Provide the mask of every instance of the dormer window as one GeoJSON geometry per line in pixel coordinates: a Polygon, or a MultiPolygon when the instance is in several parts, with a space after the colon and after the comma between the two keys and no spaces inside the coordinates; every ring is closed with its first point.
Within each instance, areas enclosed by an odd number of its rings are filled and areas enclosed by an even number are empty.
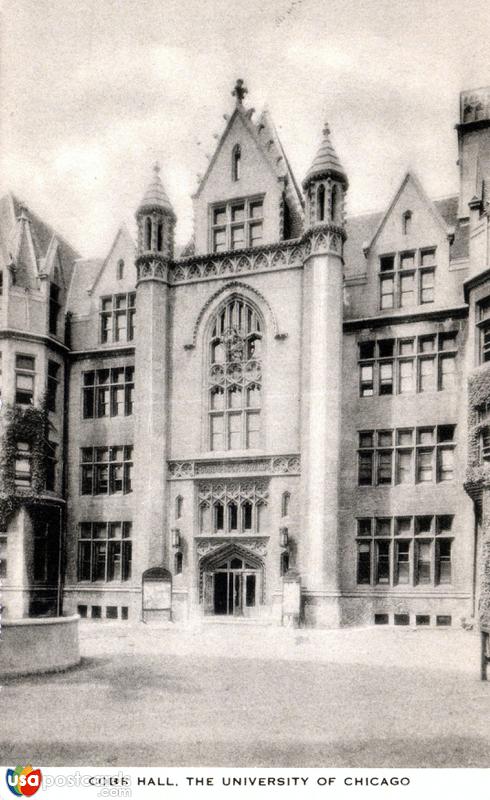
{"type": "Polygon", "coordinates": [[[241,147],[237,143],[233,149],[232,158],[232,180],[235,182],[240,179],[241,167],[241,147]]]}
{"type": "Polygon", "coordinates": [[[122,280],[124,275],[124,260],[120,259],[118,262],[117,267],[117,280],[122,280]]]}
{"type": "Polygon", "coordinates": [[[402,219],[402,225],[403,235],[407,235],[411,232],[412,214],[410,210],[404,212],[402,219]]]}

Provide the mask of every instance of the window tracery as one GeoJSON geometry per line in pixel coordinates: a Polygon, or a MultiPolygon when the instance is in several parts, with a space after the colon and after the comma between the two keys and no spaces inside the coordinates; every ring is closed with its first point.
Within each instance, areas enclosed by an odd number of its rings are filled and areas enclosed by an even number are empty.
{"type": "Polygon", "coordinates": [[[208,379],[209,401],[209,439],[210,449],[215,451],[245,449],[256,449],[260,447],[260,417],[262,378],[261,361],[262,327],[258,314],[250,304],[240,298],[232,298],[217,315],[212,325],[209,347],[209,372],[208,379]]]}
{"type": "Polygon", "coordinates": [[[199,486],[199,522],[201,534],[215,533],[220,534],[256,534],[264,530],[266,512],[268,500],[268,492],[266,484],[262,482],[235,482],[231,483],[204,483],[199,486]]]}

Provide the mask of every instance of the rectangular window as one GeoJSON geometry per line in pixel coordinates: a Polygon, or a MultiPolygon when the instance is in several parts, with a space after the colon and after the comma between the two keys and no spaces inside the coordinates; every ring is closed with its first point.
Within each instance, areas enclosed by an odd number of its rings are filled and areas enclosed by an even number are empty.
{"type": "Polygon", "coordinates": [[[46,467],[46,489],[49,491],[55,491],[56,487],[56,476],[57,454],[57,449],[58,445],[54,442],[48,441],[46,467]]]}
{"type": "Polygon", "coordinates": [[[435,247],[415,252],[401,253],[381,256],[379,261],[380,283],[380,309],[389,309],[397,307],[404,308],[411,308],[422,304],[433,303],[435,299],[435,280],[436,254],[435,247]]]}
{"type": "Polygon", "coordinates": [[[398,484],[409,483],[413,482],[412,457],[412,450],[405,450],[397,449],[397,471],[396,480],[398,484]]]}
{"type": "Polygon", "coordinates": [[[106,297],[102,297],[100,301],[100,337],[101,343],[123,342],[132,341],[134,337],[134,325],[136,294],[134,293],[120,294],[106,297]]]}
{"type": "Polygon", "coordinates": [[[390,584],[390,542],[382,540],[375,542],[376,548],[376,584],[390,584]]]}
{"type": "Polygon", "coordinates": [[[403,274],[400,277],[400,307],[405,308],[415,306],[415,296],[414,285],[415,277],[413,273],[403,274]]]}
{"type": "Polygon", "coordinates": [[[131,576],[131,544],[132,522],[110,522],[106,523],[82,522],[79,529],[78,556],[78,580],[82,582],[120,582],[129,580],[131,576]]]}
{"type": "Polygon", "coordinates": [[[211,450],[224,450],[224,417],[221,415],[212,415],[210,418],[211,434],[210,438],[211,450]]]}
{"type": "Polygon", "coordinates": [[[433,303],[435,299],[435,287],[434,283],[435,279],[435,275],[434,270],[424,270],[420,272],[420,304],[433,303]]]}
{"type": "Polygon", "coordinates": [[[410,541],[404,540],[396,541],[396,582],[399,584],[408,584],[410,581],[410,541]]]}
{"type": "Polygon", "coordinates": [[[256,449],[260,447],[261,418],[259,413],[247,412],[246,416],[247,434],[247,449],[256,449]]]}
{"type": "Polygon", "coordinates": [[[386,484],[392,484],[392,450],[385,451],[381,449],[378,453],[378,466],[377,483],[381,485],[386,484]]]}
{"type": "Polygon", "coordinates": [[[413,368],[414,364],[413,360],[405,360],[399,362],[399,394],[411,393],[414,391],[413,368]]]}
{"type": "Polygon", "coordinates": [[[32,474],[31,455],[31,445],[27,442],[17,442],[17,445],[15,461],[15,485],[20,488],[27,488],[31,486],[32,474]]]}
{"type": "Polygon", "coordinates": [[[435,361],[434,357],[429,357],[427,358],[420,358],[418,361],[419,373],[418,377],[419,381],[418,389],[420,393],[434,391],[435,390],[434,369],[435,361]]]}
{"type": "Polygon", "coordinates": [[[47,407],[49,411],[54,412],[56,411],[57,394],[59,381],[58,372],[59,374],[60,365],[56,362],[48,359],[47,395],[47,407]]]}
{"type": "Polygon", "coordinates": [[[450,584],[452,576],[451,573],[451,557],[452,541],[449,539],[438,539],[436,543],[436,560],[437,580],[439,584],[450,584]]]}
{"type": "Polygon", "coordinates": [[[134,381],[134,367],[127,366],[87,371],[83,373],[82,402],[83,418],[126,416],[131,415],[133,411],[134,381]]]}
{"type": "Polygon", "coordinates": [[[238,250],[260,245],[263,238],[263,198],[248,198],[238,203],[232,202],[213,208],[211,214],[211,246],[212,252],[217,253],[233,250],[238,250]]]}
{"type": "Polygon", "coordinates": [[[431,583],[431,565],[432,543],[431,541],[417,541],[417,584],[427,584],[431,583]]]}
{"type": "Polygon", "coordinates": [[[97,447],[81,448],[81,494],[108,494],[130,493],[132,489],[132,473],[133,463],[132,446],[121,446],[117,447],[97,447]]]}
{"type": "Polygon", "coordinates": [[[396,392],[401,394],[416,392],[424,393],[447,390],[453,390],[456,386],[457,331],[438,334],[425,334],[412,339],[380,339],[376,341],[360,342],[358,354],[360,397],[371,397],[375,395],[390,395],[396,392]]]}
{"type": "Polygon", "coordinates": [[[16,388],[15,397],[15,403],[23,405],[32,405],[34,401],[35,365],[35,358],[31,356],[16,354],[15,361],[15,384],[16,388]]]}
{"type": "Polygon", "coordinates": [[[373,479],[373,451],[359,451],[359,470],[358,479],[359,485],[372,485],[373,479]]]}
{"type": "Polygon", "coordinates": [[[359,584],[371,584],[371,542],[360,541],[357,545],[358,549],[358,559],[357,582],[359,584]]]}
{"type": "Polygon", "coordinates": [[[380,279],[380,309],[390,309],[394,308],[394,278],[390,276],[385,276],[380,279]]]}

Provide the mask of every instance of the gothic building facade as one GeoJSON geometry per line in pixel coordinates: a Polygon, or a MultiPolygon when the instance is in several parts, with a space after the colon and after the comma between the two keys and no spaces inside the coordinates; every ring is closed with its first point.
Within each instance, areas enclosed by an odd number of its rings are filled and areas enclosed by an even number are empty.
{"type": "Polygon", "coordinates": [[[460,185],[456,195],[433,202],[415,176],[408,172],[389,207],[375,214],[346,218],[348,178],[325,126],[321,145],[300,187],[296,182],[268,111],[255,120],[240,80],[234,91],[235,107],[194,196],[194,240],[178,255],[174,245],[176,218],[157,168],[136,213],[137,240],[121,227],[105,260],[86,260],[12,194],[0,200],[2,426],[0,544],[3,613],[8,617],[77,612],[84,618],[140,620],[143,572],[161,566],[171,575],[171,615],[174,620],[230,618],[283,623],[288,581],[299,586],[299,614],[306,625],[330,626],[368,624],[454,625],[475,613],[490,464],[490,239],[488,186],[490,179],[490,89],[463,92],[457,130],[460,185]]]}

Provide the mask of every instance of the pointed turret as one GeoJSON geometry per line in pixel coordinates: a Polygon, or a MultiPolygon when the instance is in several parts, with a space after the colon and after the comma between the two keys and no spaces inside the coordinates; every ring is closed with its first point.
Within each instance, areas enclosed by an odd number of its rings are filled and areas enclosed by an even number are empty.
{"type": "Polygon", "coordinates": [[[160,167],[158,163],[153,164],[153,177],[146,191],[138,208],[138,213],[150,212],[155,209],[160,209],[174,215],[174,212],[171,204],[160,177],[160,167]]]}
{"type": "Polygon", "coordinates": [[[344,196],[348,186],[348,181],[346,173],[335,151],[330,138],[330,128],[326,123],[323,130],[323,140],[303,183],[306,199],[306,217],[307,227],[311,227],[321,224],[333,224],[337,226],[342,226],[344,221],[344,196]]]}
{"type": "Polygon", "coordinates": [[[138,225],[138,250],[140,254],[148,253],[159,254],[169,259],[173,258],[174,232],[176,217],[169,199],[159,175],[160,171],[160,166],[156,162],[153,168],[153,177],[136,212],[136,217],[138,225]]]}
{"type": "Polygon", "coordinates": [[[323,129],[323,137],[322,142],[313,162],[305,177],[302,187],[306,190],[310,183],[313,181],[328,177],[334,178],[340,181],[348,188],[348,181],[346,173],[337,155],[330,138],[330,129],[327,122],[323,129]]]}

